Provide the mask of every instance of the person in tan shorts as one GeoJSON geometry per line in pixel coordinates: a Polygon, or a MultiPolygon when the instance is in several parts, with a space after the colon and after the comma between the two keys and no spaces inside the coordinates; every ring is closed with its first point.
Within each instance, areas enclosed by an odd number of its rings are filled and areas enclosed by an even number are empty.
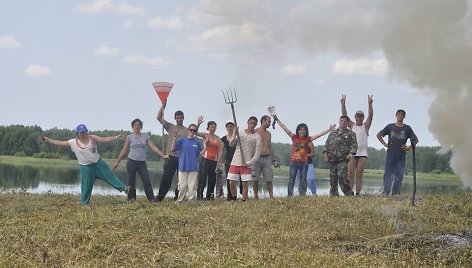
{"type": "Polygon", "coordinates": [[[253,168],[254,173],[253,176],[253,184],[254,198],[258,198],[259,190],[259,182],[261,179],[261,172],[263,176],[263,180],[267,182],[267,189],[270,198],[273,198],[273,171],[272,166],[279,167],[279,165],[275,158],[275,156],[271,141],[271,133],[267,129],[271,124],[271,117],[267,115],[261,116],[261,126],[254,131],[259,134],[261,138],[261,151],[259,159],[254,163],[253,168]]]}

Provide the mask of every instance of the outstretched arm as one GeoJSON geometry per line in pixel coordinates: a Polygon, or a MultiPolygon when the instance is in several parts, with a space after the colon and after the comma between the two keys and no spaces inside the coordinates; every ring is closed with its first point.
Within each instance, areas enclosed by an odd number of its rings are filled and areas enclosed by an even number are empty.
{"type": "Polygon", "coordinates": [[[331,124],[329,128],[320,132],[321,133],[318,133],[312,136],[310,136],[311,141],[312,141],[318,138],[327,134],[333,130],[334,130],[336,126],[335,124],[331,124]]]}
{"type": "Polygon", "coordinates": [[[117,168],[121,161],[124,157],[127,151],[128,151],[129,145],[129,141],[127,138],[122,149],[113,167],[112,168],[114,171],[117,168]]]}
{"type": "Polygon", "coordinates": [[[277,117],[273,117],[275,118],[276,118],[276,119],[278,123],[287,134],[290,137],[294,136],[293,135],[293,134],[283,122],[277,117]]]}
{"type": "Polygon", "coordinates": [[[48,137],[44,136],[43,138],[42,136],[42,140],[48,142],[48,143],[60,146],[64,146],[65,147],[69,146],[69,142],[68,141],[64,141],[51,139],[48,137]]]}
{"type": "Polygon", "coordinates": [[[168,158],[168,156],[163,153],[152,141],[150,138],[149,138],[147,142],[148,145],[151,149],[153,151],[157,154],[161,156],[161,158],[168,158]]]}
{"type": "Polygon", "coordinates": [[[95,135],[89,135],[92,137],[98,142],[106,142],[115,141],[119,139],[122,140],[126,138],[126,135],[124,133],[120,133],[120,134],[116,136],[102,137],[95,135]]]}
{"type": "Polygon", "coordinates": [[[372,96],[374,95],[368,95],[368,116],[364,124],[367,131],[369,130],[372,122],[373,116],[373,100],[372,96]]]}

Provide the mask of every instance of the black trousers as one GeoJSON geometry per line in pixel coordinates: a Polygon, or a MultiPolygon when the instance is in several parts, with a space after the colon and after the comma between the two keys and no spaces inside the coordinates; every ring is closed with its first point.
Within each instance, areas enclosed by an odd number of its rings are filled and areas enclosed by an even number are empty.
{"type": "MultiPolygon", "coordinates": [[[[163,173],[157,197],[158,201],[162,201],[164,199],[168,192],[171,186],[173,178],[178,168],[179,158],[174,156],[169,156],[169,158],[165,164],[163,173]]],[[[176,189],[175,191],[176,197],[178,194],[178,189],[176,189]]]]}
{"type": "Polygon", "coordinates": [[[154,201],[155,198],[151,183],[146,161],[136,161],[128,158],[126,166],[129,181],[128,182],[129,187],[130,185],[130,190],[128,194],[128,200],[136,200],[136,173],[138,173],[141,178],[143,183],[143,187],[148,201],[154,201]]]}
{"type": "Polygon", "coordinates": [[[216,172],[215,172],[217,165],[217,161],[210,160],[208,159],[202,158],[199,176],[198,179],[197,198],[199,199],[203,199],[203,192],[206,185],[207,187],[207,182],[208,180],[208,185],[206,195],[206,199],[210,200],[214,198],[214,192],[216,181],[216,172]]]}

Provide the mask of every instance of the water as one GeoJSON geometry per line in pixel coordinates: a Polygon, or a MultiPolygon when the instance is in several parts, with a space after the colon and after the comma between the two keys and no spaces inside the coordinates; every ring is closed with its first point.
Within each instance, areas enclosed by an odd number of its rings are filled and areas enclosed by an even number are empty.
{"type": "MultiPolygon", "coordinates": [[[[31,193],[80,194],[80,183],[78,167],[68,168],[61,168],[48,166],[12,165],[0,163],[0,192],[25,191],[31,193]]],[[[460,190],[460,184],[452,184],[441,182],[426,182],[418,180],[418,192],[447,192],[460,190]]],[[[383,179],[381,175],[377,177],[368,177],[364,178],[362,192],[369,194],[381,194],[383,187],[383,179]]],[[[109,195],[124,195],[113,188],[101,180],[96,180],[92,194],[109,195]]],[[[274,183],[274,196],[287,196],[288,177],[275,176],[274,183]]],[[[317,195],[329,195],[329,178],[317,176],[317,195]]],[[[151,183],[153,187],[156,195],[162,175],[161,170],[150,170],[151,183]]],[[[402,189],[402,191],[408,193],[412,192],[412,182],[405,178],[402,189]]],[[[144,195],[141,181],[138,174],[136,182],[137,194],[144,195]]],[[[127,185],[127,174],[123,171],[116,171],[115,174],[127,185]]],[[[259,187],[261,192],[259,197],[268,197],[264,181],[259,187]]],[[[167,196],[173,197],[173,189],[175,189],[177,182],[176,176],[170,190],[167,196]]],[[[249,196],[253,196],[252,186],[250,182],[249,192],[249,196]]],[[[297,183],[294,190],[294,195],[298,195],[297,187],[297,183]]],[[[307,195],[311,195],[310,189],[307,189],[307,195]]],[[[224,184],[224,191],[226,195],[226,187],[224,184]]],[[[339,191],[342,196],[342,190],[339,191]]]]}

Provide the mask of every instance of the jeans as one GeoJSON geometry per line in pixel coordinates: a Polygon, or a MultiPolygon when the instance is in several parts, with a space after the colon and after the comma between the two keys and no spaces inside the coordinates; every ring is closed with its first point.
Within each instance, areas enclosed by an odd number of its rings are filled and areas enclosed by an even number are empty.
{"type": "MultiPolygon", "coordinates": [[[[307,178],[308,187],[310,188],[312,195],[316,195],[317,190],[316,181],[316,176],[313,163],[309,163],[307,167],[307,178]]],[[[298,191],[301,192],[302,192],[301,180],[301,176],[300,172],[297,173],[298,187],[298,191]]]]}
{"type": "Polygon", "coordinates": [[[288,196],[292,196],[296,177],[298,172],[302,173],[301,187],[301,191],[299,191],[300,196],[301,195],[305,195],[307,190],[307,183],[306,179],[307,173],[307,164],[304,162],[290,162],[290,168],[288,188],[288,196]]]}
{"type": "Polygon", "coordinates": [[[385,167],[384,182],[384,194],[389,194],[391,189],[392,195],[400,194],[401,187],[404,174],[405,166],[405,154],[395,155],[397,154],[387,154],[386,159],[385,167]],[[393,179],[393,189],[392,186],[392,177],[393,179]]]}
{"type": "Polygon", "coordinates": [[[136,180],[136,173],[138,173],[141,178],[143,183],[143,187],[148,201],[153,201],[155,198],[151,183],[150,182],[150,178],[147,166],[146,161],[136,161],[128,158],[126,166],[127,170],[128,178],[129,179],[128,184],[130,187],[130,191],[128,194],[128,200],[136,200],[136,188],[135,184],[136,180]]]}

